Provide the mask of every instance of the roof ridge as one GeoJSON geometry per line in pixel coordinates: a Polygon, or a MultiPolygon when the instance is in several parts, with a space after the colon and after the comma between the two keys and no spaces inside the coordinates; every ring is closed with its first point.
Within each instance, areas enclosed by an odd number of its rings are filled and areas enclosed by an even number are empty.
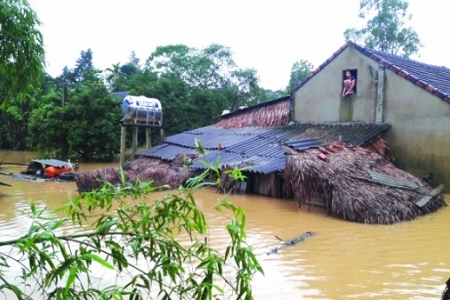
{"type": "Polygon", "coordinates": [[[420,64],[431,67],[440,68],[446,69],[446,70],[450,71],[450,68],[449,68],[445,66],[441,66],[427,63],[416,59],[412,59],[408,57],[404,57],[400,55],[396,54],[389,53],[378,50],[372,48],[360,46],[360,45],[353,42],[348,42],[353,45],[372,52],[376,55],[381,56],[378,54],[382,54],[384,56],[389,56],[394,58],[412,62],[420,64]]]}

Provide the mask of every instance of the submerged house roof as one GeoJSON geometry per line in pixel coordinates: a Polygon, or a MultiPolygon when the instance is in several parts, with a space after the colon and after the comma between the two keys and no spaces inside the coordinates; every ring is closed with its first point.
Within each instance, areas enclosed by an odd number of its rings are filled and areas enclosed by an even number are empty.
{"type": "Polygon", "coordinates": [[[409,81],[450,104],[450,69],[443,66],[438,66],[427,64],[399,56],[386,53],[360,46],[352,42],[347,42],[328,59],[315,70],[306,78],[294,87],[293,91],[296,91],[313,77],[321,70],[325,67],[335,58],[347,48],[351,47],[371,59],[382,65],[404,79],[409,81]]]}
{"type": "Polygon", "coordinates": [[[204,169],[205,167],[200,160],[213,164],[219,159],[221,167],[238,165],[244,163],[251,165],[247,172],[263,174],[283,171],[286,163],[286,155],[283,145],[287,145],[298,150],[304,150],[327,144],[340,139],[348,144],[357,146],[362,145],[376,138],[391,126],[385,123],[355,123],[298,123],[292,126],[258,128],[252,127],[228,129],[214,127],[210,126],[188,131],[166,138],[165,143],[139,153],[141,156],[166,160],[173,160],[179,153],[190,154],[195,153],[195,139],[199,139],[206,151],[206,155],[195,159],[190,167],[192,169],[204,169]]]}

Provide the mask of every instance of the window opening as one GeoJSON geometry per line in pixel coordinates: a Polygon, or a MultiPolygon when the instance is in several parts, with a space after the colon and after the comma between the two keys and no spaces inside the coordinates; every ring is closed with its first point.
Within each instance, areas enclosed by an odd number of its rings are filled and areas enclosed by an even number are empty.
{"type": "Polygon", "coordinates": [[[357,92],[357,70],[355,69],[347,69],[342,72],[342,97],[346,97],[351,95],[357,92]]]}

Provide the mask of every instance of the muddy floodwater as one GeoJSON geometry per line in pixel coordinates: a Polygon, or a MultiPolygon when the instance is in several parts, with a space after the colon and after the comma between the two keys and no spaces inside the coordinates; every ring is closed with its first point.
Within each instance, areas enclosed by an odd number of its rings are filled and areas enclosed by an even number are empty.
{"type": "MultiPolygon", "coordinates": [[[[258,275],[253,283],[256,299],[435,299],[439,299],[446,281],[450,276],[450,210],[447,206],[435,213],[410,222],[405,222],[393,225],[363,225],[329,217],[320,209],[298,209],[294,203],[285,200],[269,198],[256,195],[231,195],[228,199],[246,210],[248,243],[253,246],[264,269],[265,275],[258,275]],[[265,254],[282,243],[276,237],[286,240],[303,234],[311,230],[315,234],[295,246],[286,248],[275,255],[265,254]]],[[[20,211],[28,211],[30,203],[55,208],[77,195],[75,182],[26,182],[11,180],[7,175],[0,175],[0,181],[11,184],[11,187],[0,186],[0,239],[5,240],[13,238],[25,233],[30,222],[28,217],[20,211]]],[[[203,189],[196,194],[197,202],[207,216],[210,230],[208,237],[209,241],[219,246],[227,241],[223,227],[227,218],[217,215],[214,206],[222,196],[216,193],[214,189],[203,189]]],[[[0,161],[27,163],[36,156],[30,152],[11,152],[0,149],[0,161]]],[[[2,173],[18,173],[26,168],[25,166],[3,165],[0,169],[2,173]]],[[[80,171],[119,165],[116,163],[108,164],[80,164],[80,171]]]]}

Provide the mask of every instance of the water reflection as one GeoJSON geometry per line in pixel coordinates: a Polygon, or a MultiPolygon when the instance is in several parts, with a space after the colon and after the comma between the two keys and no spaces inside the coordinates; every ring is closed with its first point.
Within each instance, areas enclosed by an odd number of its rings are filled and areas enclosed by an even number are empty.
{"type": "MultiPolygon", "coordinates": [[[[316,208],[298,210],[295,204],[284,200],[274,199],[253,195],[231,195],[229,199],[246,210],[248,242],[254,248],[265,271],[265,276],[258,275],[254,283],[256,299],[350,299],[354,298],[389,299],[438,299],[444,288],[444,283],[450,275],[448,252],[450,243],[446,229],[450,218],[450,209],[446,207],[437,212],[414,221],[391,225],[362,225],[327,217],[324,211],[316,208]],[[277,237],[286,240],[300,235],[310,230],[316,234],[293,247],[286,248],[276,255],[266,255],[267,252],[281,244],[277,237]]],[[[9,239],[25,233],[30,223],[30,219],[19,211],[28,211],[31,203],[39,207],[55,208],[77,195],[76,187],[73,182],[50,182],[38,183],[14,181],[5,176],[1,176],[0,181],[10,183],[12,187],[0,186],[0,210],[1,240],[9,239]]],[[[227,216],[219,216],[213,208],[222,195],[216,193],[214,189],[203,189],[195,195],[199,205],[205,213],[209,224],[208,241],[220,248],[227,243],[223,228],[227,220],[227,216]]],[[[0,160],[26,162],[35,157],[29,153],[4,153],[0,154],[0,160]]],[[[81,164],[83,170],[102,168],[117,164],[81,164]]],[[[20,172],[24,166],[2,166],[1,172],[20,172]]],[[[106,278],[100,269],[97,276],[106,278]]],[[[112,282],[118,279],[111,277],[112,282]]]]}

